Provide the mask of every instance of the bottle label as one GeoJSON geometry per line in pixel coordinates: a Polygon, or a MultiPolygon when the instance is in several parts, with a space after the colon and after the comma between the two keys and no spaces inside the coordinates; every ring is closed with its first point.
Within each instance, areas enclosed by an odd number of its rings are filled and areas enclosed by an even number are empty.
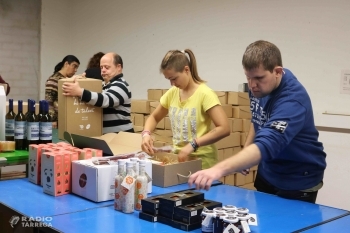
{"type": "Polygon", "coordinates": [[[15,139],[24,139],[25,137],[25,128],[26,122],[24,121],[15,121],[15,131],[14,129],[15,135],[15,139]]]}
{"type": "Polygon", "coordinates": [[[130,213],[134,211],[135,197],[135,179],[133,176],[132,171],[130,171],[130,173],[126,176],[121,184],[121,191],[124,197],[123,201],[122,202],[122,212],[126,213],[130,213]],[[131,176],[130,174],[131,172],[131,176]]]}
{"type": "Polygon", "coordinates": [[[5,136],[8,137],[13,137],[14,135],[15,124],[14,119],[6,119],[5,126],[5,136]]]}
{"type": "Polygon", "coordinates": [[[50,122],[40,122],[40,140],[52,140],[52,123],[50,122]]]}
{"type": "Polygon", "coordinates": [[[27,122],[27,140],[39,140],[39,122],[27,122]]]}
{"type": "Polygon", "coordinates": [[[141,200],[147,198],[148,189],[147,191],[148,186],[147,177],[144,175],[139,175],[136,180],[136,184],[135,201],[135,209],[137,210],[141,210],[142,208],[141,204],[141,200]]]}

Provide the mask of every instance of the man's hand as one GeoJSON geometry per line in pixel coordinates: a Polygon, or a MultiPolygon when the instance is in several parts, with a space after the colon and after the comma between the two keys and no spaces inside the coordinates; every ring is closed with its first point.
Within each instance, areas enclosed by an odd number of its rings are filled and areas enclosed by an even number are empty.
{"type": "Polygon", "coordinates": [[[76,79],[75,77],[73,82],[64,82],[62,86],[63,91],[63,95],[68,96],[76,96],[81,97],[84,89],[80,87],[79,82],[76,81],[76,79]]]}
{"type": "Polygon", "coordinates": [[[248,175],[250,171],[250,169],[245,169],[240,172],[240,173],[244,175],[248,175]]]}
{"type": "Polygon", "coordinates": [[[196,189],[198,190],[202,189],[209,190],[213,181],[217,180],[222,177],[222,175],[218,168],[213,167],[211,168],[199,171],[191,175],[189,179],[188,183],[190,187],[194,184],[196,189]]]}
{"type": "Polygon", "coordinates": [[[188,160],[188,157],[194,150],[190,143],[189,143],[181,149],[178,154],[178,161],[180,162],[184,162],[188,160]]]}

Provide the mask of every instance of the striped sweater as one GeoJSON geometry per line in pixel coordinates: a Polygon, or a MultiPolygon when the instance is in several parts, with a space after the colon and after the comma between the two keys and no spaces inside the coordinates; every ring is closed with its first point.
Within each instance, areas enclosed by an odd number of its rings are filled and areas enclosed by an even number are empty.
{"type": "Polygon", "coordinates": [[[45,89],[45,100],[48,101],[49,107],[49,113],[51,116],[52,121],[55,122],[58,120],[58,80],[61,79],[66,78],[59,72],[57,72],[55,73],[47,79],[45,89]]]}
{"type": "Polygon", "coordinates": [[[110,80],[110,83],[104,84],[102,93],[92,92],[84,89],[83,94],[81,100],[95,106],[103,108],[103,134],[110,133],[117,133],[121,131],[126,131],[133,132],[133,125],[131,121],[131,117],[130,113],[131,107],[131,92],[128,83],[123,79],[123,74],[119,74],[110,80]]]}

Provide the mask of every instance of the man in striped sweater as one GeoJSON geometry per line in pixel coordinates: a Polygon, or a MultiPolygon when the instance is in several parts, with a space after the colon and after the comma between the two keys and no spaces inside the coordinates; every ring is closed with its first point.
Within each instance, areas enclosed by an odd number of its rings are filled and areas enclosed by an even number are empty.
{"type": "Polygon", "coordinates": [[[67,96],[80,96],[82,101],[95,106],[103,108],[103,134],[110,133],[117,133],[121,131],[134,132],[132,123],[130,119],[131,99],[131,92],[128,84],[123,77],[122,68],[123,70],[123,62],[121,57],[115,53],[107,53],[102,57],[100,62],[101,70],[101,74],[104,80],[102,93],[92,92],[80,87],[78,82],[70,83],[63,83],[63,94],[67,96]]]}

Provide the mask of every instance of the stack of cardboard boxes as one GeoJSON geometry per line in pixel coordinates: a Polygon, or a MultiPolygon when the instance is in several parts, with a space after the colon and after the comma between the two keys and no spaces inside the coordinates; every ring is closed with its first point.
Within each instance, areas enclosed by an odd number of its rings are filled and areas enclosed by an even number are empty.
{"type": "MultiPolygon", "coordinates": [[[[248,93],[244,92],[215,91],[227,116],[229,121],[230,130],[231,134],[215,144],[218,150],[218,160],[221,161],[238,153],[244,145],[246,137],[249,131],[251,115],[250,110],[250,105],[248,93]]],[[[142,132],[145,122],[148,117],[155,109],[159,104],[160,97],[168,90],[162,89],[148,89],[148,100],[132,100],[132,105],[131,109],[134,128],[136,132],[142,132]]],[[[155,140],[155,146],[158,147],[172,144],[172,132],[169,117],[166,117],[158,123],[155,131],[152,135],[155,140]]],[[[253,183],[256,173],[256,167],[253,167],[247,176],[237,173],[221,178],[222,182],[229,185],[241,186],[250,189],[254,189],[253,183]]]]}

